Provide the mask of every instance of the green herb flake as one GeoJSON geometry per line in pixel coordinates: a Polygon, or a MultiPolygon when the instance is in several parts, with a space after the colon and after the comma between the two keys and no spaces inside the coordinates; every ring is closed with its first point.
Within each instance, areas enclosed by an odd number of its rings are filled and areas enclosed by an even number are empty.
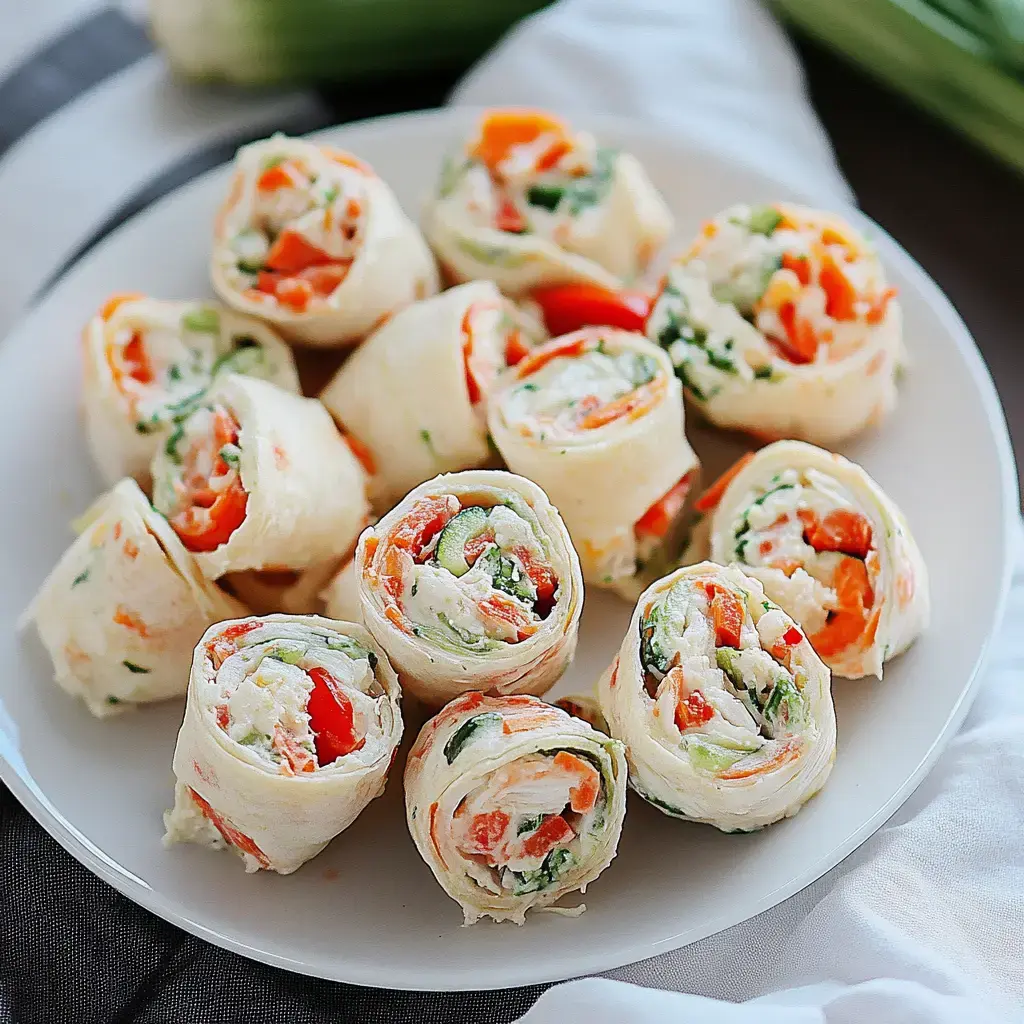
{"type": "Polygon", "coordinates": [[[122,663],[124,667],[128,669],[131,673],[138,674],[148,674],[152,671],[128,660],[123,660],[122,663]]]}
{"type": "Polygon", "coordinates": [[[122,701],[117,696],[108,695],[105,699],[106,704],[113,706],[122,704],[122,701]]]}
{"type": "Polygon", "coordinates": [[[184,436],[184,427],[182,423],[178,422],[175,427],[174,431],[168,436],[164,446],[164,452],[169,459],[176,464],[180,465],[182,460],[177,450],[177,446],[184,436]]]}
{"type": "Polygon", "coordinates": [[[326,207],[332,205],[338,197],[340,191],[338,186],[332,185],[325,193],[323,197],[323,203],[326,207]]]}
{"type": "Polygon", "coordinates": [[[71,584],[72,589],[82,583],[87,581],[91,570],[87,567],[74,578],[71,584]]]}
{"type": "Polygon", "coordinates": [[[524,818],[522,822],[518,825],[516,832],[517,836],[521,836],[534,831],[540,827],[544,820],[545,814],[539,814],[532,817],[524,818]]]}
{"type": "Polygon", "coordinates": [[[754,375],[755,379],[768,380],[772,379],[773,375],[773,370],[770,365],[758,366],[754,371],[754,375]]]}
{"type": "Polygon", "coordinates": [[[419,432],[419,436],[422,442],[426,447],[432,458],[436,460],[439,456],[434,446],[432,436],[430,431],[422,427],[419,432]]]}

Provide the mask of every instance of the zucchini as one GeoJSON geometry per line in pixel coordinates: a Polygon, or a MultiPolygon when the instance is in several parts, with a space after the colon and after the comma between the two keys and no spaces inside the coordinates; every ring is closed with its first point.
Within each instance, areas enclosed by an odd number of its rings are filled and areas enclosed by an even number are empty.
{"type": "Polygon", "coordinates": [[[667,673],[669,668],[667,655],[662,648],[658,638],[659,626],[664,616],[662,605],[655,605],[647,616],[641,619],[640,628],[641,641],[640,646],[640,657],[642,665],[645,669],[663,675],[667,673]]]}
{"type": "Polygon", "coordinates": [[[456,577],[460,577],[469,571],[470,567],[465,557],[465,547],[467,542],[485,532],[488,524],[488,512],[482,508],[474,506],[462,510],[446,525],[439,536],[435,554],[436,562],[456,577]]]}
{"type": "Polygon", "coordinates": [[[473,717],[464,722],[451,736],[443,748],[443,752],[448,764],[451,765],[468,744],[475,738],[480,731],[501,724],[503,720],[502,716],[495,712],[487,712],[473,717]]]}

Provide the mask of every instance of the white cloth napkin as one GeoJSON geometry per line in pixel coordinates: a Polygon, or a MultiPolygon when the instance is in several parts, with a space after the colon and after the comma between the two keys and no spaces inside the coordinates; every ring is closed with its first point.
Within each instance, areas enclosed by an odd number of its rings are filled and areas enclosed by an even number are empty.
{"type": "MultiPolygon", "coordinates": [[[[524,1024],[685,1021],[694,1024],[851,1022],[878,1024],[1011,1020],[1024,1002],[1024,634],[1024,565],[1020,561],[1008,613],[991,656],[983,689],[967,722],[924,783],[899,813],[862,848],[809,888],[750,921],[673,953],[614,971],[607,980],[589,979],[551,988],[523,1019],[524,1024]],[[629,986],[625,982],[696,994],[682,995],[629,986]]],[[[564,0],[521,25],[458,86],[452,102],[470,104],[530,104],[572,111],[611,112],[652,121],[702,147],[756,166],[826,206],[851,197],[810,106],[793,50],[779,28],[753,0],[564,0]]]]}

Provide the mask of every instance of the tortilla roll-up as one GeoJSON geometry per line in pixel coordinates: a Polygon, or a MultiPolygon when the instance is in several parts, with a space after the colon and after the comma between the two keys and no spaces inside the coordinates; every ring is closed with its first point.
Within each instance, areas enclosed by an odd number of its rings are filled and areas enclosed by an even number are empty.
{"type": "Polygon", "coordinates": [[[165,814],[165,843],[192,842],[216,848],[230,847],[242,857],[247,872],[265,869],[288,875],[317,854],[355,820],[368,803],[382,793],[403,732],[398,681],[386,657],[361,626],[317,616],[274,615],[221,622],[207,629],[194,653],[185,713],[172,762],[176,779],[174,807],[165,814]]]}
{"type": "Polygon", "coordinates": [[[530,481],[503,471],[477,470],[440,476],[414,489],[403,501],[360,537],[356,550],[356,573],[363,620],[398,672],[403,690],[436,707],[467,690],[543,694],[563,673],[575,650],[584,592],[578,560],[562,520],[541,489],[530,481]]]}
{"type": "Polygon", "coordinates": [[[681,388],[666,354],[637,333],[607,328],[587,328],[548,342],[523,359],[501,379],[490,400],[489,423],[493,440],[511,470],[539,483],[563,516],[580,558],[585,580],[598,585],[617,586],[631,579],[676,540],[698,461],[686,438],[681,388]]]}
{"type": "Polygon", "coordinates": [[[325,606],[325,613],[328,617],[356,621],[361,620],[358,580],[354,558],[350,558],[333,576],[319,595],[325,606]]]}
{"type": "Polygon", "coordinates": [[[235,372],[264,378],[291,392],[299,392],[299,382],[291,351],[269,327],[253,318],[242,316],[215,303],[164,301],[134,294],[112,295],[83,331],[83,402],[87,441],[95,464],[108,485],[130,475],[144,485],[149,483],[149,465],[164,437],[221,374],[235,372]]]}
{"type": "Polygon", "coordinates": [[[156,513],[133,479],[124,479],[97,501],[75,525],[80,533],[43,584],[26,615],[26,621],[33,621],[54,665],[56,682],[71,695],[80,697],[93,714],[102,718],[138,705],[185,694],[194,644],[212,622],[245,613],[244,607],[205,578],[162,516],[156,513]]]}
{"type": "Polygon", "coordinates": [[[828,670],[792,619],[765,596],[760,583],[735,568],[705,562],[677,570],[646,590],[637,605],[618,656],[599,683],[599,697],[612,735],[626,743],[631,783],[641,796],[669,815],[711,824],[725,831],[750,831],[792,815],[823,786],[832,768],[836,746],[836,727],[828,670]]]}
{"type": "Polygon", "coordinates": [[[834,674],[849,678],[882,675],[884,662],[907,649],[928,624],[930,608],[928,577],[925,564],[901,511],[861,467],[840,456],[801,442],[781,440],[738,462],[698,503],[711,513],[711,555],[714,561],[739,563],[743,571],[761,582],[767,595],[795,618],[816,651],[834,674]]]}
{"type": "MultiPolygon", "coordinates": [[[[253,570],[229,574],[221,579],[220,583],[246,604],[252,613],[264,615],[277,612],[300,615],[326,613],[324,593],[340,570],[344,560],[333,559],[304,570],[253,570]]],[[[354,613],[339,614],[327,613],[327,617],[347,621],[358,621],[358,603],[354,613]]],[[[352,552],[349,552],[346,564],[352,565],[352,552]]]]}
{"type": "Polygon", "coordinates": [[[211,264],[213,287],[224,302],[241,312],[268,320],[291,341],[313,346],[335,347],[352,344],[368,334],[379,322],[415,300],[434,293],[439,285],[434,260],[416,225],[405,215],[387,184],[364,162],[337,149],[279,135],[240,148],[229,193],[216,219],[211,264]]]}
{"type": "Polygon", "coordinates": [[[363,462],[371,473],[369,488],[374,506],[388,509],[416,485],[441,473],[479,467],[494,457],[487,438],[486,399],[499,372],[526,356],[533,344],[519,327],[516,310],[490,281],[474,281],[407,307],[376,331],[345,362],[320,397],[341,428],[367,451],[363,462]]]}
{"type": "Polygon", "coordinates": [[[674,219],[636,157],[601,145],[588,133],[576,132],[553,115],[537,110],[496,109],[483,113],[471,138],[446,160],[437,189],[425,212],[425,232],[448,277],[454,281],[491,279],[508,295],[521,295],[542,286],[582,281],[613,289],[638,277],[671,233],[674,219]]]}
{"type": "Polygon", "coordinates": [[[407,823],[418,850],[445,891],[461,905],[468,925],[483,917],[522,924],[529,909],[547,907],[573,891],[585,891],[614,858],[624,818],[627,769],[622,744],[591,728],[587,723],[533,697],[524,695],[496,697],[472,691],[455,699],[425,724],[410,752],[405,773],[407,823]]]}
{"type": "Polygon", "coordinates": [[[228,374],[166,440],[153,462],[154,506],[165,515],[208,579],[247,569],[300,570],[329,560],[353,545],[368,516],[364,471],[323,406],[316,400],[293,395],[260,380],[228,374]]]}
{"type": "Polygon", "coordinates": [[[881,420],[896,405],[896,375],[904,357],[900,310],[877,256],[857,230],[835,215],[784,204],[731,207],[707,223],[689,251],[670,265],[647,323],[647,334],[668,351],[689,398],[714,425],[746,431],[762,439],[796,438],[824,445],[834,444],[881,420]]]}

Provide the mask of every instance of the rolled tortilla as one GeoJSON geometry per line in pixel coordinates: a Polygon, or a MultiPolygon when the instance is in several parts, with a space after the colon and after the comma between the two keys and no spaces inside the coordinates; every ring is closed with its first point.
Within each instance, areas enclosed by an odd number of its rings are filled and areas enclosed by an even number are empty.
{"type": "MultiPolygon", "coordinates": [[[[332,559],[300,571],[290,570],[252,570],[229,574],[221,579],[221,584],[242,600],[255,614],[264,615],[278,612],[292,614],[325,614],[326,599],[324,593],[341,569],[342,560],[332,559]]],[[[358,610],[353,614],[337,614],[327,613],[327,617],[349,621],[358,621],[358,610]]],[[[351,566],[354,549],[348,555],[345,564],[351,566]]]]}
{"type": "Polygon", "coordinates": [[[407,307],[374,333],[346,360],[320,398],[344,431],[358,440],[368,453],[371,498],[375,507],[387,510],[413,487],[439,473],[478,467],[494,457],[487,437],[486,400],[499,372],[526,355],[533,343],[523,330],[519,314],[490,281],[474,281],[407,307]]]}
{"type": "Polygon", "coordinates": [[[152,507],[133,479],[125,479],[101,497],[76,524],[80,533],[39,590],[26,615],[26,621],[33,621],[53,663],[57,683],[70,694],[81,698],[93,715],[104,717],[138,705],[185,694],[193,647],[203,632],[214,621],[245,613],[242,605],[205,579],[166,521],[152,507]]]}
{"type": "Polygon", "coordinates": [[[489,696],[473,691],[456,698],[423,727],[409,755],[405,775],[407,822],[416,846],[441,886],[462,907],[467,925],[483,917],[522,924],[529,909],[548,907],[570,892],[586,890],[614,858],[625,811],[626,765],[622,745],[558,709],[531,696],[489,696]]]}
{"type": "Polygon", "coordinates": [[[649,562],[660,559],[677,542],[697,459],[686,438],[681,390],[666,354],[638,334],[609,328],[587,328],[553,340],[534,351],[501,379],[490,401],[489,424],[494,441],[510,469],[540,483],[562,515],[577,548],[586,581],[603,586],[618,586],[631,579],[649,562]]]}
{"type": "Polygon", "coordinates": [[[110,297],[83,332],[83,401],[87,440],[95,463],[108,485],[128,475],[147,486],[151,461],[164,437],[222,373],[235,372],[263,378],[286,390],[298,393],[299,383],[291,351],[267,325],[210,302],[169,302],[128,293],[110,297]]]}
{"type": "Polygon", "coordinates": [[[361,619],[358,581],[354,558],[351,558],[337,571],[319,595],[325,606],[325,614],[329,617],[357,621],[361,619]]]}
{"type": "Polygon", "coordinates": [[[819,655],[835,674],[843,677],[882,676],[883,663],[906,649],[927,626],[930,608],[928,577],[925,563],[901,511],[862,468],[839,455],[797,441],[782,441],[768,446],[738,463],[701,503],[711,512],[711,551],[713,560],[738,562],[745,573],[761,581],[767,595],[796,619],[819,655]]]}
{"type": "Polygon", "coordinates": [[[227,374],[170,436],[153,460],[154,506],[164,514],[209,579],[246,569],[301,570],[337,557],[337,553],[353,545],[368,516],[364,471],[320,402],[289,394],[263,381],[227,374]]]}
{"type": "Polygon", "coordinates": [[[291,341],[308,345],[332,347],[352,344],[366,335],[382,320],[413,301],[434,293],[438,288],[436,266],[419,230],[404,214],[389,187],[365,163],[337,149],[279,135],[240,148],[229,193],[215,221],[211,271],[214,288],[223,301],[242,312],[269,320],[291,341]]]}
{"type": "Polygon", "coordinates": [[[165,815],[165,844],[193,842],[219,849],[228,846],[241,856],[248,873],[262,868],[284,874],[293,872],[351,824],[371,800],[382,794],[402,735],[399,685],[386,657],[360,625],[313,616],[274,615],[221,622],[207,630],[194,652],[185,715],[174,752],[175,804],[165,815]]]}
{"type": "Polygon", "coordinates": [[[643,592],[618,655],[599,683],[600,701],[612,734],[626,744],[631,784],[645,799],[669,815],[711,824],[724,831],[750,831],[796,813],[825,783],[835,758],[836,730],[828,670],[790,617],[766,598],[759,582],[744,575],[739,569],[705,562],[675,571],[643,592]]]}
{"type": "Polygon", "coordinates": [[[405,691],[436,707],[467,690],[543,694],[562,675],[575,650],[584,591],[578,561],[560,516],[539,487],[530,481],[502,471],[476,470],[440,476],[414,489],[399,505],[361,535],[356,550],[356,570],[363,621],[390,658],[405,691]]]}
{"type": "Polygon", "coordinates": [[[448,277],[455,281],[493,279],[505,294],[520,295],[542,285],[588,281],[612,289],[639,276],[673,229],[673,216],[634,156],[600,145],[589,133],[575,132],[560,119],[541,111],[501,109],[484,112],[472,137],[446,160],[436,192],[425,213],[425,232],[448,277]]]}
{"type": "Polygon", "coordinates": [[[830,446],[881,420],[896,405],[896,375],[903,357],[900,310],[877,257],[857,230],[835,215],[784,204],[734,206],[707,223],[690,250],[671,264],[647,323],[647,335],[667,350],[690,399],[715,425],[743,430],[767,441],[790,437],[830,446]]]}

